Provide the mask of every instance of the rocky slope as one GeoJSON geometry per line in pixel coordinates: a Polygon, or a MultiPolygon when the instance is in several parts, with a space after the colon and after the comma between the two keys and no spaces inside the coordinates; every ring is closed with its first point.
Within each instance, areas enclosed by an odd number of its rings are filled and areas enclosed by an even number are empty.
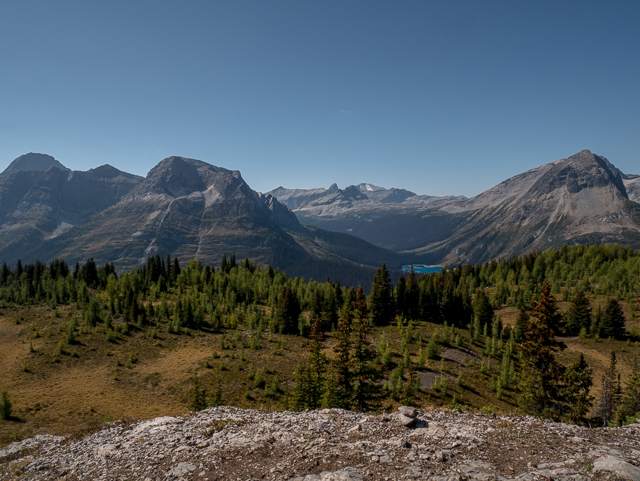
{"type": "Polygon", "coordinates": [[[624,479],[640,480],[640,424],[618,428],[593,429],[544,421],[529,417],[500,417],[437,411],[415,412],[413,408],[401,407],[402,413],[377,415],[360,414],[338,410],[269,413],[228,407],[219,407],[183,416],[158,418],[146,421],[116,423],[85,437],[65,438],[43,435],[13,444],[0,450],[0,479],[56,480],[60,479],[147,480],[158,479],[334,481],[395,480],[559,480],[624,479]]]}
{"type": "Polygon", "coordinates": [[[365,184],[342,191],[330,188],[323,195],[316,189],[307,201],[300,191],[273,191],[277,197],[283,197],[302,221],[328,229],[349,232],[382,247],[413,254],[434,263],[479,262],[567,244],[588,243],[620,243],[640,248],[640,187],[640,177],[622,173],[605,158],[585,150],[567,158],[543,165],[513,177],[470,199],[446,198],[408,197],[397,189],[387,190],[365,184]],[[351,189],[367,199],[352,197],[347,201],[345,192],[351,189]],[[397,202],[384,203],[386,198],[397,199],[397,202]]]}
{"type": "Polygon", "coordinates": [[[127,174],[107,165],[84,172],[62,170],[47,156],[38,157],[38,163],[24,156],[11,163],[11,171],[0,176],[0,259],[13,264],[20,258],[23,262],[46,261],[61,257],[72,263],[92,257],[99,263],[114,262],[119,269],[130,269],[155,254],[176,256],[183,260],[194,258],[216,265],[224,255],[234,255],[239,258],[249,257],[259,264],[271,264],[284,270],[291,275],[323,279],[329,276],[350,283],[369,283],[375,269],[386,261],[390,266],[402,264],[397,255],[348,235],[323,232],[301,226],[296,216],[273,196],[252,191],[239,172],[225,169],[197,160],[174,156],[163,160],[144,178],[127,174]]]}
{"type": "Polygon", "coordinates": [[[81,224],[92,215],[116,203],[143,179],[138,176],[126,173],[107,165],[86,172],[69,170],[51,156],[40,154],[26,154],[13,161],[0,177],[0,257],[9,262],[14,262],[21,257],[25,260],[29,257],[29,253],[37,249],[49,240],[58,237],[76,225],[81,224]]]}

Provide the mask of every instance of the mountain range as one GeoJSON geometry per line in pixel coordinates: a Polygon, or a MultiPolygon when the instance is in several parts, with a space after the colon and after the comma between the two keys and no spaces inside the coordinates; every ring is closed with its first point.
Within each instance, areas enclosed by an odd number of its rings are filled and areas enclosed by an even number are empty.
{"type": "Polygon", "coordinates": [[[384,262],[394,270],[407,263],[451,264],[458,262],[480,262],[566,244],[615,242],[640,248],[640,176],[624,174],[605,158],[584,150],[568,158],[546,164],[508,179],[473,198],[425,196],[397,188],[388,189],[365,183],[341,189],[336,185],[312,190],[278,188],[265,194],[252,190],[238,171],[217,167],[202,161],[176,156],[165,158],[143,177],[121,171],[107,164],[87,171],[72,171],[49,155],[30,153],[15,159],[0,176],[0,258],[10,263],[61,258],[73,263],[92,257],[99,263],[114,262],[119,269],[128,269],[144,262],[149,255],[176,256],[183,260],[194,258],[216,265],[225,254],[279,267],[291,275],[323,279],[329,276],[352,284],[369,283],[374,270],[384,262]]]}
{"type": "Polygon", "coordinates": [[[169,254],[183,260],[196,258],[213,265],[219,264],[223,255],[250,258],[258,264],[270,264],[285,270],[289,275],[325,279],[328,275],[353,284],[369,282],[375,269],[383,262],[399,266],[403,257],[388,250],[374,246],[354,236],[302,226],[292,211],[271,195],[253,191],[239,173],[197,160],[174,156],[163,160],[151,170],[145,178],[123,172],[109,165],[83,172],[69,170],[49,155],[29,153],[16,159],[0,176],[0,258],[10,263],[63,258],[70,262],[81,262],[90,257],[101,263],[113,261],[118,269],[129,269],[144,262],[148,256],[169,254]]]}
{"type": "Polygon", "coordinates": [[[435,263],[480,262],[568,244],[593,243],[619,243],[640,248],[640,176],[624,174],[605,158],[585,150],[567,158],[556,160],[513,177],[472,198],[419,196],[410,192],[361,184],[340,190],[335,184],[328,189],[313,189],[307,190],[278,188],[270,192],[292,209],[303,223],[341,232],[348,232],[376,245],[435,263]]]}

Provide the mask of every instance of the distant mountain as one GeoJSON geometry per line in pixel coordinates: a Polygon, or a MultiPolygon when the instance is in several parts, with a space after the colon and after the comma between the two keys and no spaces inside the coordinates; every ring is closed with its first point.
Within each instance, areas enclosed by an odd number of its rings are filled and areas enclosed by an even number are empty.
{"type": "Polygon", "coordinates": [[[406,250],[407,246],[402,240],[399,244],[393,236],[386,241],[381,238],[390,233],[377,229],[381,219],[392,219],[398,216],[410,215],[458,200],[466,198],[462,196],[449,196],[443,197],[419,195],[407,190],[394,188],[388,189],[367,183],[363,183],[340,189],[333,183],[328,189],[320,188],[306,190],[302,189],[288,189],[280,187],[269,193],[293,210],[302,224],[314,226],[329,230],[353,234],[377,245],[396,250],[406,250]]]}
{"type": "Polygon", "coordinates": [[[402,189],[387,189],[363,183],[355,188],[368,199],[348,200],[339,189],[323,193],[315,188],[313,199],[302,203],[303,191],[281,190],[273,193],[278,197],[296,191],[296,205],[293,209],[303,224],[312,224],[326,229],[352,233],[376,245],[421,258],[433,263],[480,262],[566,244],[616,242],[640,248],[640,176],[624,174],[605,158],[585,150],[570,157],[546,164],[511,178],[471,199],[448,197],[440,198],[418,196],[402,189]]]}
{"type": "Polygon", "coordinates": [[[45,171],[52,167],[57,168],[62,171],[69,171],[69,169],[67,168],[53,157],[49,155],[37,153],[28,153],[16,158],[5,170],[2,174],[20,171],[45,171]]]}
{"type": "Polygon", "coordinates": [[[45,171],[23,170],[0,174],[0,258],[14,264],[20,257],[23,261],[48,260],[59,257],[75,262],[91,257],[102,263],[112,261],[120,268],[128,269],[144,262],[147,256],[171,254],[185,261],[194,258],[217,265],[224,254],[241,258],[248,257],[261,264],[269,263],[284,270],[291,275],[323,279],[328,276],[352,283],[370,283],[374,269],[386,261],[391,268],[399,268],[404,259],[395,253],[372,245],[356,237],[301,226],[294,213],[271,195],[257,193],[248,186],[238,171],[232,171],[197,160],[174,156],[163,160],[144,178],[125,173],[108,165],[84,172],[64,171],[54,166],[45,171]]]}

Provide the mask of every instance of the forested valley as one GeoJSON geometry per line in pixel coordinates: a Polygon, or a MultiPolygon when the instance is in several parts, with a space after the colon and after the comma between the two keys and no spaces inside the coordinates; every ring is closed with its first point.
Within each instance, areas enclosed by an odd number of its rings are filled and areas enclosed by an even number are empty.
{"type": "Polygon", "coordinates": [[[602,425],[630,423],[640,411],[640,367],[636,356],[640,339],[640,252],[623,246],[571,246],[478,265],[463,265],[419,277],[412,271],[393,285],[386,265],[378,270],[370,286],[343,286],[332,280],[321,281],[292,278],[277,269],[225,256],[216,268],[193,259],[184,265],[176,258],[151,256],[143,267],[119,274],[111,263],[99,266],[91,259],[71,267],[64,260],[15,266],[4,264],[0,270],[0,349],[3,353],[0,377],[0,441],[4,443],[39,432],[70,433],[118,418],[154,416],[227,404],[270,410],[280,409],[299,410],[337,407],[361,411],[390,409],[398,403],[500,412],[518,410],[556,420],[602,425]]]}

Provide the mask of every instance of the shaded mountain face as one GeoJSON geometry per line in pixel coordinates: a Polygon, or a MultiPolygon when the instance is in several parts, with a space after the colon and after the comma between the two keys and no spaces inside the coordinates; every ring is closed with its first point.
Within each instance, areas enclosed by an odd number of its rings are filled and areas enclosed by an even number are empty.
{"type": "MultiPolygon", "coordinates": [[[[84,172],[65,171],[52,167],[45,171],[16,171],[0,175],[0,256],[12,264],[20,258],[25,262],[61,257],[72,263],[92,257],[99,263],[114,262],[119,269],[130,269],[145,261],[149,255],[175,256],[184,261],[194,258],[217,265],[224,254],[240,258],[248,257],[258,264],[271,264],[284,270],[291,275],[323,279],[330,276],[352,283],[369,283],[375,269],[385,262],[399,267],[403,261],[398,255],[352,236],[303,227],[290,209],[280,203],[274,196],[253,191],[238,172],[225,169],[197,160],[174,156],[163,160],[143,178],[125,173],[106,165],[84,172]]],[[[356,188],[346,194],[358,197],[362,195],[356,188]]]]}
{"type": "MultiPolygon", "coordinates": [[[[312,224],[323,228],[352,233],[374,244],[435,263],[482,262],[496,258],[522,254],[538,249],[577,243],[620,243],[640,248],[640,206],[636,203],[640,198],[640,177],[624,174],[605,158],[585,150],[565,159],[546,164],[508,179],[473,198],[431,198],[396,189],[386,189],[368,184],[356,186],[368,199],[350,204],[334,193],[325,193],[305,203],[298,202],[294,210],[303,224],[312,224]],[[399,200],[385,203],[388,198],[399,200]]],[[[302,198],[301,191],[296,191],[297,199],[302,198]]],[[[279,196],[287,192],[275,192],[279,196]]]]}

